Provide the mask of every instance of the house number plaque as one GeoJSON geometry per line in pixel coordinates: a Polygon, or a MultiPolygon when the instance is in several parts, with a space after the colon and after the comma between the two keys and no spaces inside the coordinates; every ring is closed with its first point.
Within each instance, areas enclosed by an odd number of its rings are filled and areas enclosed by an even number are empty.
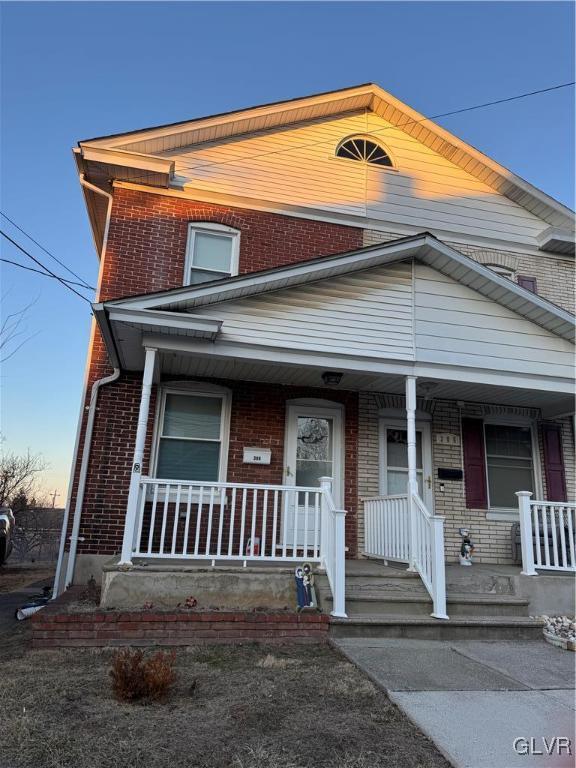
{"type": "Polygon", "coordinates": [[[460,435],[456,434],[448,433],[435,433],[435,443],[439,445],[460,446],[460,435]]]}

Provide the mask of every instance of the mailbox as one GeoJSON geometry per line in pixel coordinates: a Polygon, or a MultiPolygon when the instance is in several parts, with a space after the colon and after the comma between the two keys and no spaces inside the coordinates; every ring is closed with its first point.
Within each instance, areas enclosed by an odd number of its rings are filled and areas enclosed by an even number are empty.
{"type": "Polygon", "coordinates": [[[254,447],[244,447],[243,452],[243,463],[269,465],[271,461],[271,449],[254,447]]]}

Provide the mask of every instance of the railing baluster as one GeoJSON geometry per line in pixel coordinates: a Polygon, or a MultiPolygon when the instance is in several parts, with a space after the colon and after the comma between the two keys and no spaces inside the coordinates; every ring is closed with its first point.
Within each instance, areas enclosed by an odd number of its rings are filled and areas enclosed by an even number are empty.
{"type": "Polygon", "coordinates": [[[304,514],[303,547],[303,556],[306,560],[308,557],[308,535],[309,513],[309,492],[306,490],[304,498],[304,514]]]}
{"type": "Polygon", "coordinates": [[[159,484],[155,484],[154,489],[152,506],[151,513],[150,527],[148,541],[148,546],[147,553],[148,555],[152,554],[153,539],[155,524],[156,512],[159,488],[159,484]]]}
{"type": "Polygon", "coordinates": [[[167,483],[165,486],[165,496],[164,500],[162,522],[159,554],[164,554],[164,547],[166,527],[167,521],[168,511],[168,507],[170,494],[170,490],[171,486],[167,483]]]}
{"type": "Polygon", "coordinates": [[[255,487],[253,490],[252,514],[251,527],[251,543],[249,555],[253,557],[254,556],[255,542],[256,525],[257,511],[257,490],[255,487]]]}
{"type": "Polygon", "coordinates": [[[542,555],[540,532],[540,518],[538,505],[533,503],[532,505],[533,519],[533,532],[535,553],[537,566],[542,564],[541,553],[542,555]]]}
{"type": "Polygon", "coordinates": [[[197,510],[195,539],[194,554],[197,556],[199,552],[201,525],[203,504],[204,486],[200,486],[197,510]]]}
{"type": "Polygon", "coordinates": [[[232,496],[230,514],[230,529],[229,533],[228,556],[230,557],[232,556],[233,548],[233,540],[235,519],[236,501],[236,486],[232,490],[232,496]]]}
{"type": "Polygon", "coordinates": [[[574,540],[575,527],[574,522],[574,517],[576,517],[576,507],[570,507],[567,511],[568,533],[568,539],[570,555],[570,564],[572,568],[576,569],[576,562],[574,540]]]}
{"type": "Polygon", "coordinates": [[[544,550],[545,562],[546,566],[550,566],[549,538],[548,535],[548,509],[546,506],[542,506],[543,534],[544,550]]]}
{"type": "Polygon", "coordinates": [[[183,548],[182,552],[185,557],[187,555],[188,545],[189,530],[191,509],[192,499],[192,494],[193,486],[189,484],[186,506],[186,514],[185,523],[183,544],[183,548]]]}
{"type": "MultiPolygon", "coordinates": [[[[562,562],[562,568],[566,569],[568,564],[567,561],[567,553],[565,531],[564,515],[564,511],[565,511],[563,507],[559,507],[559,522],[560,544],[560,551],[562,562]]],[[[566,510],[566,514],[569,514],[569,510],[566,510]]]]}
{"type": "Polygon", "coordinates": [[[140,484],[138,504],[138,526],[134,551],[136,554],[140,554],[142,549],[141,543],[145,509],[147,488],[146,484],[140,484]]]}
{"type": "Polygon", "coordinates": [[[268,496],[268,492],[267,488],[264,492],[263,501],[262,529],[261,534],[260,557],[265,558],[267,523],[267,518],[268,496]]]}
{"type": "Polygon", "coordinates": [[[319,537],[320,515],[320,495],[317,491],[314,495],[314,536],[313,557],[316,559],[319,555],[319,537]]]}
{"type": "Polygon", "coordinates": [[[206,541],[205,551],[205,555],[209,555],[211,547],[211,535],[212,531],[213,511],[214,503],[215,487],[211,485],[209,502],[208,521],[206,541]]]}
{"type": "Polygon", "coordinates": [[[225,488],[222,488],[220,495],[220,504],[219,521],[218,528],[217,551],[217,556],[220,557],[221,553],[223,526],[225,507],[225,488]]]}
{"type": "Polygon", "coordinates": [[[177,534],[179,518],[179,512],[181,489],[181,485],[178,483],[177,488],[175,507],[173,526],[172,539],[171,550],[171,554],[175,554],[176,546],[177,534]]]}
{"type": "Polygon", "coordinates": [[[297,558],[297,536],[298,532],[299,508],[299,492],[293,492],[294,500],[294,515],[293,538],[293,545],[292,554],[293,558],[297,558]]]}
{"type": "Polygon", "coordinates": [[[244,487],[242,496],[241,517],[241,527],[239,543],[239,556],[244,556],[244,545],[245,523],[246,514],[247,496],[247,489],[244,487]]]}
{"type": "Polygon", "coordinates": [[[273,513],[273,524],[272,533],[271,552],[271,556],[274,557],[276,556],[276,547],[277,527],[278,505],[278,500],[279,494],[278,489],[274,490],[273,513]]]}
{"type": "Polygon", "coordinates": [[[557,540],[557,533],[556,520],[558,508],[556,507],[550,507],[550,518],[552,538],[553,560],[553,566],[558,568],[559,562],[557,540]]]}

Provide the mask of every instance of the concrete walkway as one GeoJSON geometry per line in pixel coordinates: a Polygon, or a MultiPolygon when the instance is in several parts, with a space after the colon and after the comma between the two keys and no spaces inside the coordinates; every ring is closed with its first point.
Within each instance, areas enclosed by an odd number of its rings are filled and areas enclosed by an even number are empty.
{"type": "Polygon", "coordinates": [[[334,645],[387,692],[389,696],[436,745],[448,760],[457,768],[572,768],[575,764],[574,724],[576,716],[575,693],[575,658],[573,653],[557,649],[544,642],[466,641],[447,642],[439,641],[346,638],[334,641],[334,645]]]}

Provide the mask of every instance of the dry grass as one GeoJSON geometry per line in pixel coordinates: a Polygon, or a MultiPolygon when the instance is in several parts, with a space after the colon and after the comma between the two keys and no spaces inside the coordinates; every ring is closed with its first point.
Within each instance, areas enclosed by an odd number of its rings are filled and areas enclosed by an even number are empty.
{"type": "MultiPolygon", "coordinates": [[[[42,580],[51,580],[54,575],[54,566],[50,564],[45,566],[35,565],[24,565],[20,566],[10,565],[10,560],[8,563],[0,568],[0,593],[12,592],[21,589],[26,588],[35,583],[42,580]]],[[[37,593],[42,594],[42,589],[40,586],[37,593]]]]}
{"type": "Polygon", "coordinates": [[[265,647],[246,645],[199,647],[179,650],[176,660],[177,681],[165,704],[121,704],[114,699],[108,674],[113,654],[109,651],[72,650],[25,652],[6,665],[0,678],[0,768],[246,768],[448,768],[448,764],[425,737],[357,669],[328,648],[297,646],[265,647]]]}

